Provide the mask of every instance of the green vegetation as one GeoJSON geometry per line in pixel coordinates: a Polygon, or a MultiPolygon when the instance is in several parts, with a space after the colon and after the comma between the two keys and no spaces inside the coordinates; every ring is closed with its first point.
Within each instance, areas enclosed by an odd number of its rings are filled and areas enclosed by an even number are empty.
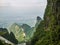
{"type": "Polygon", "coordinates": [[[14,32],[10,32],[10,34],[7,29],[0,28],[4,30],[2,30],[2,33],[5,29],[6,31],[7,32],[2,35],[0,35],[1,37],[5,38],[5,42],[7,40],[15,44],[19,43],[18,42],[13,33],[14,32]]]}
{"type": "Polygon", "coordinates": [[[13,23],[8,29],[4,28],[0,28],[0,35],[5,38],[5,39],[10,41],[11,42],[15,44],[22,43],[30,41],[33,35],[32,36],[34,29],[34,27],[31,27],[28,25],[27,24],[19,25],[17,23],[13,23]]]}
{"type": "Polygon", "coordinates": [[[19,42],[23,42],[25,38],[24,37],[24,31],[22,27],[15,23],[11,25],[8,30],[13,33],[15,37],[18,41],[19,42]]]}
{"type": "Polygon", "coordinates": [[[12,32],[17,40],[19,44],[20,43],[30,41],[33,35],[32,35],[34,30],[35,29],[29,26],[30,25],[24,24],[20,25],[16,23],[13,23],[8,29],[9,32],[11,33],[12,32]]]}
{"type": "Polygon", "coordinates": [[[5,42],[0,40],[0,45],[10,45],[12,44],[5,43],[5,42]]]}
{"type": "Polygon", "coordinates": [[[35,32],[31,42],[31,45],[60,45],[60,17],[59,19],[60,15],[60,0],[46,0],[48,1],[46,10],[45,11],[44,20],[42,20],[36,30],[36,32],[35,32]]]}
{"type": "MultiPolygon", "coordinates": [[[[2,29],[2,28],[0,29],[0,35],[2,35],[5,38],[10,41],[17,44],[17,43],[25,42],[26,40],[28,40],[28,42],[26,42],[27,43],[27,45],[60,45],[60,0],[47,0],[47,6],[45,11],[45,14],[44,14],[44,20],[41,20],[41,18],[40,17],[37,17],[37,23],[36,23],[35,27],[31,27],[25,24],[22,25],[21,27],[21,26],[15,23],[13,24],[8,28],[8,31],[7,31],[7,29],[2,29]],[[33,33],[34,33],[34,36],[33,36],[33,33]],[[32,36],[34,37],[32,38],[32,36]],[[5,30],[3,31],[3,30],[5,30]],[[13,38],[11,39],[11,38],[13,38]],[[2,29],[2,30],[1,29],[2,29]],[[9,31],[9,32],[8,32],[9,31]],[[31,38],[32,38],[32,39],[31,38]],[[30,39],[31,39],[31,40],[30,39]]],[[[0,42],[1,45],[6,44],[1,41],[0,42]]]]}
{"type": "Polygon", "coordinates": [[[0,39],[0,45],[4,45],[2,41],[0,39]]]}
{"type": "Polygon", "coordinates": [[[2,35],[6,33],[7,33],[7,29],[6,28],[2,29],[4,28],[0,28],[0,35],[2,35]]]}
{"type": "Polygon", "coordinates": [[[29,41],[32,36],[33,30],[33,28],[26,24],[23,24],[21,27],[23,28],[26,35],[25,40],[29,41]]]}

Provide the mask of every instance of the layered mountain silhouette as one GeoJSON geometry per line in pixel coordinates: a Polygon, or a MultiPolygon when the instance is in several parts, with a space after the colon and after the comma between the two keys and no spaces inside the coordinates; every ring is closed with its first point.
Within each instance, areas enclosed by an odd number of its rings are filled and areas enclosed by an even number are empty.
{"type": "Polygon", "coordinates": [[[41,20],[41,19],[38,15],[37,18],[35,27],[32,27],[26,24],[23,24],[21,25],[17,23],[14,23],[7,27],[9,28],[6,29],[0,28],[0,32],[3,32],[2,38],[3,37],[15,44],[22,43],[22,42],[26,42],[30,41],[33,36],[33,35],[35,31],[35,30],[39,24],[41,20]],[[6,32],[6,33],[5,34],[5,32],[6,32]]]}
{"type": "Polygon", "coordinates": [[[33,34],[32,36],[34,29],[35,28],[28,26],[30,25],[24,24],[20,25],[16,23],[14,23],[10,26],[9,27],[8,29],[9,33],[14,32],[12,33],[16,36],[15,37],[18,41],[19,42],[24,42],[28,41],[32,38],[33,34]]]}

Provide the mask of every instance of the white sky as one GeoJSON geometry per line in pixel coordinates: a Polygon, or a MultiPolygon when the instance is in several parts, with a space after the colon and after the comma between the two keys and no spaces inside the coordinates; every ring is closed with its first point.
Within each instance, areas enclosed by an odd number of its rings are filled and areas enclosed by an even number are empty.
{"type": "Polygon", "coordinates": [[[42,18],[43,18],[44,11],[47,3],[47,0],[0,0],[0,21],[6,22],[4,21],[8,22],[6,21],[7,19],[9,23],[10,19],[12,21],[16,19],[16,20],[20,21],[21,17],[22,19],[22,21],[21,22],[26,19],[27,20],[28,19],[29,19],[33,18],[34,20],[30,21],[30,20],[28,20],[30,24],[31,21],[31,23],[32,25],[32,22],[35,24],[33,21],[37,18],[35,17],[39,16],[42,18]],[[2,8],[1,9],[1,7],[2,7],[2,8]],[[20,17],[19,18],[19,16],[20,16],[20,17]],[[6,17],[7,17],[7,18],[6,19],[6,17]],[[8,19],[8,17],[9,17],[9,18],[8,19]]]}
{"type": "MultiPolygon", "coordinates": [[[[42,13],[44,11],[44,10],[46,6],[47,0],[0,0],[0,11],[1,9],[0,13],[0,14],[3,13],[4,13],[4,14],[8,12],[8,13],[12,13],[10,12],[15,13],[17,13],[15,14],[20,13],[21,16],[21,13],[31,13],[33,15],[32,13],[35,13],[38,15],[37,13],[42,13]],[[3,8],[1,8],[1,7],[2,7],[3,8]]],[[[42,17],[44,16],[41,14],[41,18],[42,17]]],[[[34,15],[35,15],[36,14],[34,14],[34,15]]],[[[8,14],[8,16],[9,16],[9,15],[8,14]]]]}
{"type": "Polygon", "coordinates": [[[0,0],[0,6],[9,6],[14,7],[12,6],[19,7],[27,7],[38,6],[42,6],[46,5],[46,0],[0,0]]]}

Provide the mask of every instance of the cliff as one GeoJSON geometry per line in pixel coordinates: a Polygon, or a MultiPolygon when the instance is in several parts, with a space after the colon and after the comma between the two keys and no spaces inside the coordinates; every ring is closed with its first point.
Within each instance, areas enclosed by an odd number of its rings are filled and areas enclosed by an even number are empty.
{"type": "Polygon", "coordinates": [[[42,21],[41,22],[38,26],[35,33],[34,32],[34,37],[32,38],[31,45],[60,45],[60,17],[59,19],[60,15],[60,0],[47,0],[47,5],[44,16],[44,20],[42,21]]]}

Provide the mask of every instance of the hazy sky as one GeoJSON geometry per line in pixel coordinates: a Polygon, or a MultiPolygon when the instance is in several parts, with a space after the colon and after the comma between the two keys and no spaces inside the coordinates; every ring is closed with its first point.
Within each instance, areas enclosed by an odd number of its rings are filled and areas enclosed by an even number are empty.
{"type": "Polygon", "coordinates": [[[38,6],[39,7],[40,6],[44,6],[46,4],[46,0],[0,0],[0,6],[10,6],[23,7],[27,7],[38,6]]]}
{"type": "MultiPolygon", "coordinates": [[[[0,21],[2,21],[3,22],[8,20],[9,22],[9,20],[12,21],[17,21],[18,20],[19,21],[31,20],[33,21],[30,21],[31,23],[35,21],[36,17],[39,16],[42,18],[43,18],[44,11],[47,3],[47,0],[0,0],[0,21]]],[[[29,21],[27,21],[27,22],[28,22],[29,21]]]]}

